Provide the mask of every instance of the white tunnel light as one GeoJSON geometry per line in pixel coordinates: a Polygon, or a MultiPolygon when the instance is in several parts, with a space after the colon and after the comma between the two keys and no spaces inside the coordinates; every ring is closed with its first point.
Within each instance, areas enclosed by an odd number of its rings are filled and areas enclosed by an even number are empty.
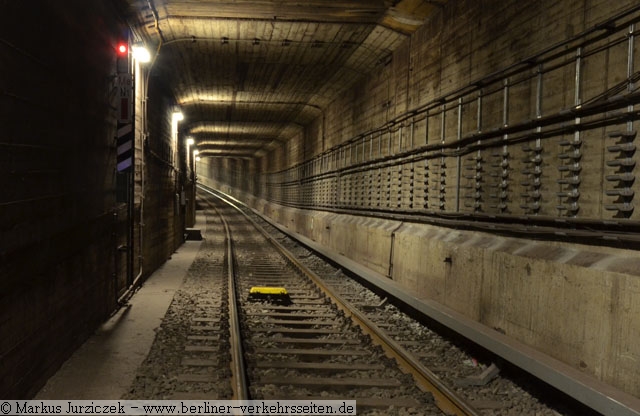
{"type": "Polygon", "coordinates": [[[186,141],[186,144],[189,146],[193,145],[195,142],[196,141],[192,138],[188,138],[186,141]]]}
{"type": "Polygon", "coordinates": [[[197,149],[193,151],[194,156],[195,155],[198,155],[199,153],[199,149],[198,151],[197,149]]]}
{"type": "Polygon", "coordinates": [[[184,116],[182,112],[174,112],[173,115],[173,120],[176,121],[180,121],[184,120],[184,116]]]}
{"type": "Polygon", "coordinates": [[[149,52],[146,48],[142,46],[136,46],[135,44],[132,48],[133,55],[134,59],[141,63],[147,63],[151,61],[151,56],[149,52]]]}
{"type": "Polygon", "coordinates": [[[201,160],[201,157],[197,156],[199,157],[195,157],[197,158],[194,160],[199,161],[201,160]]]}

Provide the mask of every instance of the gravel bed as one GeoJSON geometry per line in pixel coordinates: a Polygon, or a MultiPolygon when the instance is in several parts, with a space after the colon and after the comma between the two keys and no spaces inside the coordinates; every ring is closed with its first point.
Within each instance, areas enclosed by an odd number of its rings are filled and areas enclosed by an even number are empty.
{"type": "Polygon", "coordinates": [[[203,231],[204,241],[180,288],[175,294],[171,304],[161,324],[157,329],[156,337],[147,357],[138,369],[136,377],[124,399],[152,399],[165,400],[179,398],[204,397],[223,400],[231,398],[229,359],[229,348],[227,322],[226,276],[224,272],[224,240],[219,223],[215,222],[216,217],[215,213],[207,213],[207,229],[203,231]],[[191,339],[187,338],[195,334],[212,335],[208,332],[193,330],[197,326],[215,325],[223,329],[215,333],[220,337],[218,341],[191,339]],[[184,365],[184,361],[190,359],[213,360],[217,362],[217,366],[192,366],[184,365]],[[192,382],[180,380],[184,374],[211,376],[211,382],[192,382]],[[206,353],[185,351],[186,345],[213,346],[216,351],[206,353]],[[220,319],[220,323],[195,322],[194,318],[213,316],[214,312],[220,319]]]}

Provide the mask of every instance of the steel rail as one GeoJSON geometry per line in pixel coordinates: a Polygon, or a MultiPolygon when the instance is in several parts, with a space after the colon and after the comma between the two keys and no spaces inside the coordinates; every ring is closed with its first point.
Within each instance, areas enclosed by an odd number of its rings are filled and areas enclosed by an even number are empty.
{"type": "Polygon", "coordinates": [[[388,357],[395,359],[399,366],[408,373],[412,375],[417,385],[423,390],[432,394],[438,407],[445,413],[451,415],[478,416],[482,414],[440,380],[436,375],[423,365],[396,341],[391,338],[379,327],[344,299],[324,282],[322,278],[303,264],[276,240],[272,237],[240,208],[228,199],[208,189],[201,187],[199,188],[209,193],[235,209],[240,213],[295,267],[306,276],[326,294],[331,301],[360,327],[362,331],[371,337],[372,341],[383,349],[388,357]]]}
{"type": "Polygon", "coordinates": [[[395,359],[401,368],[411,375],[422,390],[430,392],[434,397],[437,407],[447,414],[458,415],[482,415],[479,411],[471,406],[468,402],[443,383],[434,373],[417,360],[397,342],[390,337],[374,323],[361,312],[356,309],[329,286],[316,274],[301,263],[274,239],[272,243],[288,258],[290,262],[313,281],[332,301],[340,309],[348,316],[361,328],[363,332],[370,336],[374,343],[382,347],[388,357],[395,359]]]}
{"type": "Polygon", "coordinates": [[[230,228],[225,218],[216,206],[212,206],[220,218],[225,230],[225,238],[227,245],[227,250],[226,254],[227,258],[228,284],[229,320],[229,324],[231,351],[231,381],[234,400],[249,400],[248,383],[246,373],[239,318],[235,285],[235,279],[234,254],[230,228]]]}

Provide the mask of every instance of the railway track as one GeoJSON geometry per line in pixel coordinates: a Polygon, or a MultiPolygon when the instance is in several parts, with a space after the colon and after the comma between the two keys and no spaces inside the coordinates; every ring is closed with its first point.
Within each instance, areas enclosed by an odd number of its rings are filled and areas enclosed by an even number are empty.
{"type": "Polygon", "coordinates": [[[358,414],[402,414],[531,415],[596,415],[562,395],[555,397],[547,390],[538,391],[502,375],[506,372],[502,362],[493,365],[493,357],[466,348],[437,329],[429,328],[386,300],[383,293],[377,293],[354,280],[342,270],[285,235],[245,207],[235,207],[208,192],[200,192],[198,202],[206,217],[205,239],[182,288],[178,291],[128,397],[132,399],[248,399],[357,400],[358,414]],[[291,303],[251,298],[249,294],[252,287],[281,287],[287,290],[291,303]]]}
{"type": "Polygon", "coordinates": [[[323,282],[315,273],[299,262],[257,224],[236,209],[208,197],[208,203],[216,208],[225,225],[228,243],[230,289],[229,305],[237,305],[237,324],[230,311],[230,344],[233,348],[232,357],[234,397],[256,399],[357,400],[359,412],[368,410],[403,409],[410,414],[480,414],[463,399],[445,385],[378,326],[323,282]],[[281,287],[286,289],[291,305],[269,300],[254,300],[248,295],[252,287],[281,287]],[[240,381],[246,377],[246,386],[240,381]]]}

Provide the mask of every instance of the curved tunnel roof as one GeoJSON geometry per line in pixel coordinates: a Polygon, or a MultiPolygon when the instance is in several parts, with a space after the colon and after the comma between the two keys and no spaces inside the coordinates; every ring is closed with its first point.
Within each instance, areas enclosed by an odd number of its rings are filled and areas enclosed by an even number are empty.
{"type": "Polygon", "coordinates": [[[396,1],[376,0],[313,0],[304,2],[269,0],[129,0],[132,13],[130,22],[136,36],[158,52],[153,65],[153,72],[163,78],[186,118],[180,129],[195,139],[197,145],[208,155],[228,155],[232,157],[258,157],[296,135],[307,125],[322,114],[324,108],[359,79],[390,59],[391,53],[445,1],[409,0],[396,1]]]}

